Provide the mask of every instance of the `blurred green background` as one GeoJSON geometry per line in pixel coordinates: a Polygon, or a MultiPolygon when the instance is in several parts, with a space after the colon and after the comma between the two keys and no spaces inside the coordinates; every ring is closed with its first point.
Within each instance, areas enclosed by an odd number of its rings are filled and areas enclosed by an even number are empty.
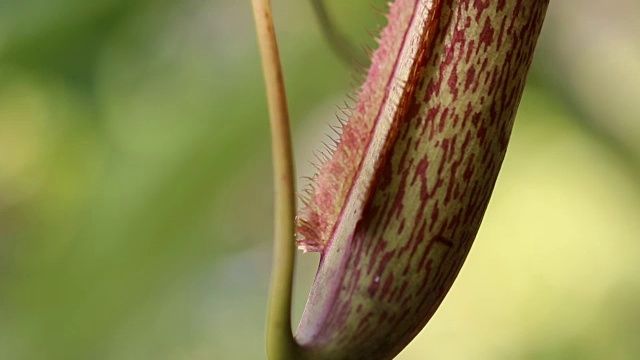
{"type": "MultiPolygon", "coordinates": [[[[266,107],[249,1],[81,0],[0,0],[0,360],[265,359],[263,334],[271,239],[271,175],[266,107]]],[[[479,236],[455,285],[431,323],[397,359],[639,359],[640,353],[640,109],[636,98],[640,92],[640,4],[634,0],[552,0],[528,86],[522,101],[507,158],[479,236]]],[[[336,108],[351,87],[352,77],[321,36],[308,1],[274,1],[294,128],[299,174],[312,172],[307,163],[335,118],[336,108]]],[[[326,0],[331,15],[355,43],[371,42],[365,29],[376,29],[383,19],[371,8],[371,0],[351,1],[326,0]]],[[[298,319],[318,261],[317,255],[299,256],[295,311],[298,319]]]]}

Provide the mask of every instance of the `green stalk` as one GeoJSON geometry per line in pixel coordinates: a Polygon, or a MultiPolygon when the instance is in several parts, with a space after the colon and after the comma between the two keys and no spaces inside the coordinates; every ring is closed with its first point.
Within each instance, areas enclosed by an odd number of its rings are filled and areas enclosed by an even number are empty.
{"type": "Polygon", "coordinates": [[[328,13],[323,0],[311,0],[313,9],[323,34],[329,44],[340,59],[349,67],[356,65],[356,61],[363,64],[367,64],[370,59],[364,58],[357,52],[352,43],[349,42],[346,36],[336,27],[328,13]]]}
{"type": "Polygon", "coordinates": [[[282,71],[275,34],[269,0],[252,0],[254,15],[265,80],[270,119],[274,178],[275,206],[274,232],[273,269],[270,287],[267,327],[267,353],[270,359],[275,360],[299,359],[300,349],[294,339],[291,326],[292,289],[295,254],[295,188],[294,171],[288,111],[282,71]]]}

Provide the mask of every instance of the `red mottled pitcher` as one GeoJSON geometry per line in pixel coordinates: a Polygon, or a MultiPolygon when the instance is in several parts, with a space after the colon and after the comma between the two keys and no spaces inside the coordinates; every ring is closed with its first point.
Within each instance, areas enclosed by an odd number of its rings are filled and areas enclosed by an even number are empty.
{"type": "Polygon", "coordinates": [[[359,91],[356,107],[341,131],[342,135],[331,159],[323,163],[298,218],[298,244],[304,251],[321,251],[321,263],[295,338],[306,352],[323,359],[388,359],[399,353],[427,323],[449,290],[467,255],[480,225],[505,154],[513,122],[549,0],[397,0],[391,5],[386,28],[382,31],[378,49],[374,52],[366,80],[359,91]]]}

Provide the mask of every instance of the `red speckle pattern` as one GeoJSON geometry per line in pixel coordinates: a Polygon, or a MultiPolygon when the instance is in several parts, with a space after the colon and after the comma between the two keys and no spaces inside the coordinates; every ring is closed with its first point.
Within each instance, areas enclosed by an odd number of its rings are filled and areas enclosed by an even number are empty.
{"type": "MultiPolygon", "coordinates": [[[[298,246],[305,251],[322,251],[331,237],[346,202],[363,165],[363,159],[370,145],[376,127],[380,121],[384,121],[381,114],[392,87],[396,69],[400,66],[399,55],[405,41],[405,36],[415,12],[416,0],[397,0],[390,10],[389,23],[382,32],[379,48],[373,54],[368,75],[358,94],[358,101],[351,113],[347,123],[342,126],[339,142],[329,159],[320,159],[319,171],[312,179],[310,186],[302,196],[307,205],[300,210],[297,219],[298,246]]],[[[392,131],[398,131],[396,126],[392,131]]]]}
{"type": "MultiPolygon", "coordinates": [[[[331,239],[326,249],[296,338],[303,345],[332,359],[388,359],[399,353],[427,323],[447,293],[466,258],[479,227],[502,162],[548,1],[440,0],[437,22],[425,17],[436,30],[433,38],[419,38],[428,51],[419,52],[414,60],[418,70],[410,79],[397,110],[397,135],[381,155],[382,160],[354,231],[344,237],[331,239]],[[344,249],[339,254],[333,249],[344,249]]],[[[393,59],[374,58],[373,69],[384,68],[379,62],[393,63],[393,59]]],[[[382,45],[388,39],[398,39],[398,35],[383,31],[382,45]]],[[[396,31],[407,28],[393,23],[400,18],[390,17],[390,26],[396,31]]],[[[416,9],[410,1],[399,1],[397,6],[416,9]]]]}

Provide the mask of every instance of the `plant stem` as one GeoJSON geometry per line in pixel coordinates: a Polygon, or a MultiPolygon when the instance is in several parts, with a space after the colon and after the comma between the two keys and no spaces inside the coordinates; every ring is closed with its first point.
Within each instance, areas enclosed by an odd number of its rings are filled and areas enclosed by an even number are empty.
{"type": "Polygon", "coordinates": [[[323,0],[312,0],[311,2],[316,16],[324,36],[331,47],[341,60],[348,66],[352,66],[358,62],[366,65],[369,59],[365,58],[355,50],[353,44],[349,42],[346,36],[338,30],[329,15],[323,0]]]}
{"type": "Polygon", "coordinates": [[[291,325],[292,290],[295,253],[294,221],[295,215],[295,181],[288,111],[281,65],[273,23],[269,0],[252,0],[254,15],[265,80],[271,127],[275,201],[274,236],[274,246],[267,325],[267,352],[270,360],[281,360],[298,359],[300,350],[293,336],[291,325]]]}

